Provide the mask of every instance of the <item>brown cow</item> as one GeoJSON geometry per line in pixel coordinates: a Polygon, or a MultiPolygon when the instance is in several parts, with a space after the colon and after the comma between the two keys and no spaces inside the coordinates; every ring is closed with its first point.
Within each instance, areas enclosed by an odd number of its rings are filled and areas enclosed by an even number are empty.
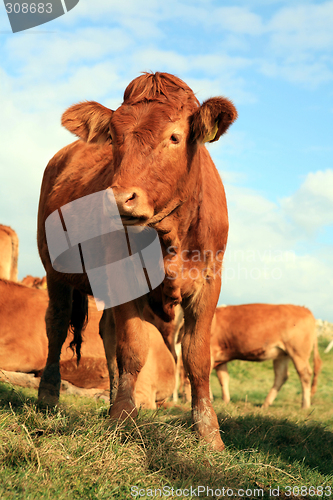
{"type": "Polygon", "coordinates": [[[215,325],[212,329],[211,345],[212,363],[212,368],[215,368],[222,388],[222,398],[227,404],[230,400],[229,387],[229,377],[227,367],[227,362],[236,359],[251,361],[273,360],[275,378],[273,386],[266,398],[263,406],[267,407],[272,404],[279,390],[288,378],[288,361],[292,360],[300,378],[302,386],[302,408],[310,408],[310,393],[314,394],[317,386],[317,379],[321,366],[321,360],[319,356],[315,326],[315,320],[312,314],[307,308],[293,305],[248,304],[217,308],[215,325]],[[309,361],[312,350],[314,351],[314,374],[311,387],[311,379],[312,371],[309,361]]]}
{"type": "Polygon", "coordinates": [[[26,277],[22,279],[20,283],[26,286],[39,289],[47,289],[46,276],[42,277],[44,278],[35,277],[31,276],[32,275],[27,275],[26,277]]]}
{"type": "MultiPolygon", "coordinates": [[[[45,315],[48,304],[48,295],[46,291],[27,287],[18,283],[0,279],[0,369],[9,372],[20,372],[40,374],[45,366],[47,358],[48,344],[45,327],[45,315]]],[[[99,334],[99,324],[102,312],[97,311],[93,298],[89,302],[89,318],[82,345],[80,363],[77,367],[77,359],[70,348],[72,334],[68,335],[61,352],[60,371],[62,379],[69,382],[77,387],[88,389],[109,389],[109,378],[103,343],[99,334]]],[[[175,361],[163,341],[161,335],[153,325],[147,323],[146,327],[149,333],[150,347],[146,363],[138,377],[135,403],[139,407],[156,408],[156,403],[164,400],[172,394],[175,383],[175,361]]],[[[4,379],[18,380],[7,373],[4,379]]]]}
{"type": "MultiPolygon", "coordinates": [[[[115,112],[95,102],[85,102],[70,107],[62,116],[62,125],[81,138],[56,154],[47,166],[42,183],[38,219],[38,249],[46,271],[50,302],[46,317],[47,333],[50,343],[48,359],[39,390],[39,399],[52,404],[58,401],[60,384],[59,357],[69,324],[73,324],[78,354],[80,347],[80,336],[85,316],[87,294],[93,293],[86,273],[78,274],[62,273],[53,268],[47,243],[45,223],[51,215],[60,220],[61,208],[85,196],[105,190],[104,213],[112,216],[111,205],[114,197],[123,224],[127,229],[131,226],[151,227],[157,231],[164,256],[164,268],[166,276],[161,286],[149,293],[150,302],[164,319],[173,319],[175,306],[182,301],[185,317],[185,332],[182,343],[184,360],[192,385],[192,415],[197,433],[217,449],[223,449],[218,422],[209,398],[210,346],[210,329],[221,287],[221,264],[227,240],[228,226],[227,209],[223,183],[203,143],[217,141],[238,115],[231,101],[221,97],[210,98],[201,105],[192,91],[181,79],[166,73],[144,74],[131,82],[125,90],[123,103],[115,112]]],[[[127,414],[136,415],[134,396],[137,377],[147,358],[149,347],[149,336],[141,315],[148,296],[138,298],[105,310],[101,322],[101,332],[108,361],[112,401],[116,363],[116,355],[120,374],[117,395],[110,409],[110,418],[126,418],[127,414]]],[[[110,245],[104,248],[106,261],[110,251],[110,245]]],[[[70,230],[61,217],[62,229],[70,230]]]]}
{"type": "Polygon", "coordinates": [[[162,319],[156,314],[154,312],[148,304],[146,304],[143,311],[143,316],[146,321],[154,325],[158,329],[161,334],[166,345],[174,358],[175,362],[177,362],[177,344],[180,344],[183,332],[184,318],[182,307],[178,304],[175,308],[175,316],[173,320],[167,322],[162,319]]]}
{"type": "Polygon", "coordinates": [[[47,354],[47,338],[45,334],[45,314],[48,304],[48,296],[46,291],[29,288],[21,284],[14,282],[0,279],[0,368],[7,371],[37,372],[43,369],[45,365],[45,358],[47,354]]]}
{"type": "MultiPolygon", "coordinates": [[[[31,372],[39,373],[45,368],[48,349],[48,341],[45,328],[45,316],[49,301],[47,291],[27,287],[21,284],[5,280],[0,280],[0,368],[9,371],[31,372]]],[[[82,347],[82,363],[77,370],[76,361],[69,346],[71,339],[70,334],[63,346],[62,353],[61,369],[63,378],[80,387],[96,387],[105,388],[109,386],[105,356],[102,343],[98,333],[98,326],[101,315],[91,302],[89,309],[89,320],[85,335],[85,341],[82,347]]]]}
{"type": "Polygon", "coordinates": [[[19,243],[17,235],[15,231],[11,227],[0,224],[0,278],[17,281],[18,277],[18,247],[19,243]]]}

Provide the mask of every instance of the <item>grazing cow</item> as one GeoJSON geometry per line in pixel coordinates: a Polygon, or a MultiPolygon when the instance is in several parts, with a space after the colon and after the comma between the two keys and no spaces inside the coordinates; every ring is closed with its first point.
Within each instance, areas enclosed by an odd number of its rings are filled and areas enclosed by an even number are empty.
{"type": "Polygon", "coordinates": [[[31,276],[32,275],[27,275],[26,277],[22,279],[20,283],[26,286],[39,289],[47,289],[46,276],[42,277],[44,278],[35,277],[31,276]]]}
{"type": "Polygon", "coordinates": [[[15,231],[11,227],[0,224],[0,278],[17,281],[18,277],[18,247],[19,243],[17,235],[15,231]]]}
{"type": "MultiPolygon", "coordinates": [[[[48,344],[45,327],[45,315],[48,304],[48,295],[46,291],[29,288],[18,283],[0,279],[0,369],[11,373],[6,373],[4,380],[17,380],[20,385],[20,377],[24,382],[23,373],[30,373],[41,374],[47,360],[48,344]],[[11,372],[21,372],[19,378],[11,372]]],[[[60,366],[61,378],[77,387],[87,389],[109,389],[109,378],[103,343],[99,333],[99,324],[102,312],[97,311],[93,298],[89,302],[89,319],[82,344],[80,365],[77,365],[77,359],[70,347],[72,334],[69,334],[62,348],[60,366]]],[[[137,407],[156,408],[156,402],[162,402],[172,394],[175,384],[175,362],[172,355],[166,346],[160,333],[152,324],[146,322],[146,327],[149,333],[150,347],[146,363],[139,375],[135,400],[137,407]]]]}
{"type": "MultiPolygon", "coordinates": [[[[27,287],[21,284],[5,280],[0,280],[0,369],[11,371],[41,373],[46,364],[48,345],[45,326],[45,316],[49,301],[47,291],[27,287]]],[[[80,387],[90,388],[92,387],[107,388],[109,383],[104,350],[98,331],[98,326],[101,315],[93,304],[89,304],[89,320],[85,334],[85,341],[82,347],[82,362],[79,368],[69,346],[71,341],[70,334],[63,346],[61,358],[61,370],[63,379],[68,381],[80,387]]]]}
{"type": "Polygon", "coordinates": [[[212,331],[211,344],[212,368],[215,368],[222,388],[222,397],[225,402],[230,402],[229,387],[229,377],[227,367],[227,362],[236,359],[251,361],[273,360],[275,378],[273,386],[266,398],[263,406],[267,407],[272,404],[279,390],[288,378],[288,361],[292,360],[302,383],[302,408],[309,408],[311,393],[314,394],[317,386],[317,379],[321,366],[321,360],[319,356],[315,326],[315,320],[312,314],[307,308],[293,305],[248,304],[244,305],[222,307],[216,309],[216,321],[212,331]],[[312,350],[314,351],[314,374],[311,388],[311,379],[312,371],[309,361],[312,350]]]}
{"type": "MultiPolygon", "coordinates": [[[[237,116],[235,106],[224,97],[210,98],[201,105],[190,88],[178,78],[166,73],[144,74],[131,82],[125,90],[123,103],[115,112],[95,102],[84,102],[70,107],[62,116],[62,124],[81,139],[64,148],[53,157],[45,171],[41,189],[38,218],[38,249],[46,271],[50,302],[46,317],[47,332],[50,348],[39,390],[39,399],[52,404],[58,401],[60,384],[59,357],[69,324],[73,325],[78,355],[80,350],[80,337],[85,318],[86,298],[92,291],[87,273],[61,272],[53,268],[47,242],[45,223],[53,213],[59,219],[62,207],[86,196],[105,191],[104,212],[112,217],[111,205],[114,197],[123,225],[144,230],[149,227],[157,231],[163,254],[165,277],[163,283],[143,296],[104,310],[100,326],[109,368],[112,405],[109,410],[111,418],[126,418],[127,414],[136,415],[134,396],[137,377],[147,358],[149,347],[149,336],[143,320],[142,312],[148,296],[153,309],[165,320],[173,319],[175,306],[182,302],[185,319],[185,331],[182,343],[184,362],[192,384],[192,416],[197,433],[216,449],[223,449],[218,422],[209,398],[210,346],[210,328],[220,291],[222,260],[227,240],[228,226],[227,208],[223,185],[204,143],[218,140],[237,116]],[[119,370],[119,387],[114,401],[114,375],[116,367],[116,357],[119,370]]],[[[62,229],[69,231],[65,221],[61,218],[62,229]]],[[[109,247],[104,249],[106,261],[109,247]]]]}

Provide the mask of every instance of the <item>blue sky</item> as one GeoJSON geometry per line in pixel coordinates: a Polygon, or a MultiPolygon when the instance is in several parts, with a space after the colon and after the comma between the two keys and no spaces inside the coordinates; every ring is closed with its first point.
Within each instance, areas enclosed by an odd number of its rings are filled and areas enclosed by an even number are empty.
{"type": "Polygon", "coordinates": [[[97,0],[91,2],[80,0],[79,4],[67,14],[49,23],[12,35],[4,7],[0,7],[0,98],[1,102],[0,199],[0,222],[12,226],[20,237],[19,277],[44,274],[36,246],[36,217],[41,180],[45,166],[58,149],[72,141],[74,137],[60,126],[60,116],[69,105],[84,100],[95,100],[114,109],[120,105],[124,89],[130,81],[144,71],[166,71],[177,75],[190,85],[201,101],[214,95],[224,95],[232,99],[238,109],[239,117],[226,136],[208,147],[224,182],[229,206],[230,228],[220,303],[236,304],[252,302],[293,303],[308,306],[317,317],[333,321],[333,133],[333,1],[297,1],[252,0],[247,1],[173,0],[163,3],[158,0],[129,0],[125,2],[97,0]]]}

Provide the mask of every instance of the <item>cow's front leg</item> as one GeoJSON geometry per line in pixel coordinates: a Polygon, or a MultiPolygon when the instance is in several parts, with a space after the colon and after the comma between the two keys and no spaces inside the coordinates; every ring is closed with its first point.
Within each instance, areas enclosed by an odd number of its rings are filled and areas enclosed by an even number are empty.
{"type": "Polygon", "coordinates": [[[145,363],[148,355],[149,347],[149,336],[141,312],[143,308],[139,300],[118,306],[113,309],[116,330],[117,344],[117,348],[116,352],[119,375],[118,392],[114,403],[110,408],[110,417],[116,419],[124,419],[129,415],[136,417],[138,412],[135,403],[135,387],[138,375],[145,363]]]}
{"type": "Polygon", "coordinates": [[[54,405],[58,403],[59,397],[61,380],[59,367],[59,363],[62,346],[66,339],[71,317],[73,292],[71,286],[52,280],[48,275],[47,280],[49,299],[49,304],[47,309],[45,318],[46,324],[46,331],[48,339],[48,356],[46,365],[41,378],[38,394],[38,402],[50,405],[54,405]]]}
{"type": "Polygon", "coordinates": [[[210,399],[210,389],[209,380],[211,363],[210,346],[211,325],[217,302],[218,294],[213,292],[214,284],[207,284],[207,288],[201,296],[200,300],[193,304],[184,304],[185,326],[185,333],[182,342],[182,347],[184,366],[191,382],[192,398],[192,416],[194,427],[198,434],[215,449],[220,451],[224,449],[224,445],[220,436],[219,424],[210,399]]]}

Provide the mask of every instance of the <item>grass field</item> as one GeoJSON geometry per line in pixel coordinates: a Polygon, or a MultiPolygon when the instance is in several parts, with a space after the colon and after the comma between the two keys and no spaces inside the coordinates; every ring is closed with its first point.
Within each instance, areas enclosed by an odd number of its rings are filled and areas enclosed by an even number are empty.
{"type": "Polygon", "coordinates": [[[51,410],[41,410],[36,407],[36,391],[0,384],[0,499],[74,499],[191,498],[333,498],[333,352],[323,354],[327,341],[321,339],[320,346],[323,368],[319,381],[318,390],[310,410],[300,410],[301,394],[300,383],[294,368],[290,367],[290,378],[280,392],[273,406],[268,411],[260,408],[273,380],[272,362],[258,363],[234,362],[229,364],[231,403],[227,406],[221,401],[219,385],[216,376],[212,375],[212,386],[215,399],[214,407],[217,413],[226,449],[223,453],[214,453],[196,439],[191,430],[190,409],[177,407],[155,411],[141,411],[137,420],[116,426],[109,423],[107,406],[102,402],[69,396],[61,398],[59,406],[51,410]]]}

